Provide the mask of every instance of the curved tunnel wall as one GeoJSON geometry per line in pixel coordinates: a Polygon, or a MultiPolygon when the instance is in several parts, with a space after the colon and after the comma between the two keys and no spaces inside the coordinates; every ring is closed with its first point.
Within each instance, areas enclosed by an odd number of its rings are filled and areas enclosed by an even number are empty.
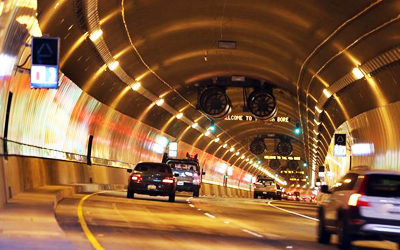
{"type": "Polygon", "coordinates": [[[325,163],[326,169],[325,179],[329,185],[333,185],[347,172],[351,169],[355,169],[360,166],[364,166],[361,168],[388,170],[400,171],[400,134],[398,129],[400,122],[400,102],[396,102],[391,104],[365,112],[343,123],[335,132],[346,134],[346,145],[347,157],[334,157],[333,152],[334,141],[332,139],[325,163]],[[367,146],[363,152],[356,152],[352,146],[361,143],[367,146]],[[328,170],[333,173],[328,174],[328,170]]]}
{"type": "MultiPolygon", "coordinates": [[[[16,1],[9,5],[0,19],[1,27],[7,28],[0,38],[1,44],[0,106],[0,126],[3,132],[8,124],[7,138],[1,134],[2,141],[6,139],[8,155],[2,159],[0,175],[1,180],[0,204],[4,203],[6,198],[24,190],[48,184],[66,184],[94,182],[104,184],[126,184],[127,174],[125,168],[129,168],[139,161],[160,161],[168,142],[176,139],[139,121],[122,114],[106,106],[84,92],[66,77],[61,76],[58,90],[40,89],[31,89],[29,85],[29,72],[25,69],[16,69],[15,65],[21,64],[30,54],[30,49],[24,45],[30,42],[30,34],[37,34],[36,19],[32,19],[33,25],[22,25],[18,19],[23,16],[31,18],[35,16],[34,1],[16,1]],[[85,164],[90,134],[93,136],[92,155],[92,166],[85,164]],[[8,123],[6,121],[7,103],[12,92],[12,99],[8,123]]],[[[199,154],[199,159],[206,173],[204,180],[213,183],[222,183],[224,176],[221,166],[226,168],[228,163],[222,160],[183,142],[179,142],[180,154],[184,155],[188,152],[199,154]]],[[[233,176],[229,178],[228,184],[237,187],[248,188],[251,177],[238,167],[234,166],[233,176]]],[[[22,67],[29,68],[29,61],[22,67]]]]}

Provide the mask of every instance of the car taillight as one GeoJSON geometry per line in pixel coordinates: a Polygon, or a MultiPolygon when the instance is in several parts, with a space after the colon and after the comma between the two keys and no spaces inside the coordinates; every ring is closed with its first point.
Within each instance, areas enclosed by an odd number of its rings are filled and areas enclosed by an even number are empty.
{"type": "Polygon", "coordinates": [[[133,176],[130,178],[134,181],[140,181],[144,179],[139,175],[140,176],[133,176]]]}
{"type": "Polygon", "coordinates": [[[170,184],[174,183],[174,180],[172,179],[165,178],[167,179],[163,179],[162,182],[163,183],[170,184]]]}
{"type": "Polygon", "coordinates": [[[369,202],[363,200],[363,198],[362,194],[356,193],[354,194],[353,194],[349,197],[348,204],[350,206],[362,207],[366,207],[370,206],[369,202]]]}

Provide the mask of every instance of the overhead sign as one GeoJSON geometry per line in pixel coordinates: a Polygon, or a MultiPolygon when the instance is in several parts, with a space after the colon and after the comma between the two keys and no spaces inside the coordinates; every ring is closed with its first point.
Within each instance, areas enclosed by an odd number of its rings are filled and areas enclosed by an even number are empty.
{"type": "Polygon", "coordinates": [[[58,82],[59,60],[59,49],[60,39],[55,37],[33,37],[31,47],[31,70],[30,74],[31,82],[31,88],[58,88],[58,82]]]}
{"type": "Polygon", "coordinates": [[[169,145],[169,149],[168,156],[171,157],[177,157],[178,145],[178,143],[176,142],[170,142],[169,145]]]}
{"type": "Polygon", "coordinates": [[[334,140],[335,138],[335,143],[333,144],[337,145],[346,146],[346,134],[335,134],[334,140]]]}
{"type": "Polygon", "coordinates": [[[286,160],[299,160],[297,161],[301,160],[301,157],[295,157],[287,156],[289,157],[281,156],[264,156],[264,159],[271,159],[286,160]]]}
{"type": "MultiPolygon", "coordinates": [[[[229,115],[225,117],[224,120],[233,121],[255,121],[259,120],[255,117],[250,115],[229,115]]],[[[272,122],[286,123],[290,122],[290,117],[274,117],[267,121],[272,122]]]]}

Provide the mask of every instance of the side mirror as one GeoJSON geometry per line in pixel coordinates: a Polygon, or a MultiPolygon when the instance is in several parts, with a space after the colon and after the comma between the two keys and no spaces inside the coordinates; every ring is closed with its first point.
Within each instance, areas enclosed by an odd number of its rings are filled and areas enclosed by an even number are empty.
{"type": "Polygon", "coordinates": [[[329,191],[328,185],[322,185],[320,191],[323,193],[331,193],[331,191],[329,191]]]}
{"type": "Polygon", "coordinates": [[[128,174],[129,173],[132,173],[133,170],[131,169],[127,169],[128,174]]]}
{"type": "Polygon", "coordinates": [[[204,171],[203,170],[202,175],[205,175],[207,173],[204,171]]]}
{"type": "Polygon", "coordinates": [[[174,173],[174,177],[179,177],[179,173],[174,173]]]}

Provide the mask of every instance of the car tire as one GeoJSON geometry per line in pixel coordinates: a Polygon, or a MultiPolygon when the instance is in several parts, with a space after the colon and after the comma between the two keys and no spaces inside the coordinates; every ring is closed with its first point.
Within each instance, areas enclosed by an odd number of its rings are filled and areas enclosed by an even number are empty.
{"type": "Polygon", "coordinates": [[[254,195],[254,199],[258,199],[258,196],[255,192],[254,195]]]}
{"type": "Polygon", "coordinates": [[[325,222],[323,214],[320,211],[319,220],[317,231],[317,239],[318,243],[325,244],[329,244],[330,242],[331,237],[331,233],[328,232],[325,227],[325,222]]]}
{"type": "Polygon", "coordinates": [[[339,220],[338,225],[337,231],[338,239],[338,248],[344,250],[350,249],[351,247],[352,238],[350,234],[347,231],[347,227],[346,222],[343,218],[339,220]]]}
{"type": "Polygon", "coordinates": [[[195,189],[193,192],[193,197],[199,197],[199,189],[195,189]]]}
{"type": "Polygon", "coordinates": [[[127,192],[127,198],[132,199],[134,198],[134,194],[133,190],[128,189],[127,192]]]}
{"type": "Polygon", "coordinates": [[[174,192],[170,194],[169,193],[169,197],[168,201],[171,202],[175,202],[175,192],[174,192]]]}

